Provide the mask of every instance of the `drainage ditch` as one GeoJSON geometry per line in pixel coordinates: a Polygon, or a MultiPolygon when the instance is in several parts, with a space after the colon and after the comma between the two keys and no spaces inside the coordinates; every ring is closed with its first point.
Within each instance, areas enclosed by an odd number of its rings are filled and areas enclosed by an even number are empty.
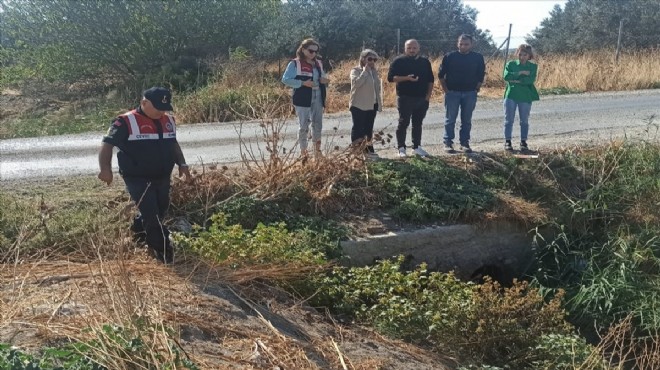
{"type": "Polygon", "coordinates": [[[533,261],[532,236],[515,224],[503,222],[496,222],[485,226],[463,225],[437,226],[414,231],[392,232],[355,240],[343,241],[341,245],[346,257],[342,262],[346,266],[363,266],[370,265],[379,260],[402,255],[406,256],[404,268],[411,269],[425,261],[429,270],[445,272],[453,271],[459,279],[466,280],[479,281],[487,275],[500,282],[507,285],[515,278],[522,276],[533,261]]]}

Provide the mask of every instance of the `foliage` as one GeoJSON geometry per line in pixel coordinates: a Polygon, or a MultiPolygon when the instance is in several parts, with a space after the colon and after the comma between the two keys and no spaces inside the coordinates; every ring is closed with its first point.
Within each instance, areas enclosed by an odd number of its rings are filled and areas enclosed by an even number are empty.
{"type": "Polygon", "coordinates": [[[94,107],[86,107],[82,108],[78,111],[75,109],[63,109],[54,113],[43,115],[10,118],[3,122],[4,131],[8,134],[0,133],[0,139],[20,137],[34,137],[82,133],[86,132],[106,130],[112,120],[117,116],[118,112],[106,106],[98,105],[94,107]]]}
{"type": "Polygon", "coordinates": [[[467,352],[472,351],[479,358],[479,362],[502,366],[508,365],[514,368],[537,368],[529,364],[533,362],[555,360],[557,353],[547,353],[535,350],[544,335],[549,333],[567,335],[572,334],[572,328],[565,320],[565,312],[561,305],[563,294],[561,290],[546,303],[537,289],[531,288],[526,281],[514,282],[512,287],[503,289],[497,282],[487,279],[485,284],[479,285],[473,297],[473,307],[462,331],[464,336],[463,340],[456,339],[463,350],[467,352]]]}
{"type": "Polygon", "coordinates": [[[288,231],[284,222],[267,226],[260,223],[252,230],[247,230],[239,225],[227,226],[226,216],[221,213],[211,216],[211,224],[206,231],[197,226],[195,235],[191,236],[178,235],[176,239],[180,246],[196,252],[206,258],[210,258],[218,262],[227,261],[234,267],[276,263],[294,263],[304,265],[320,265],[325,263],[325,252],[336,248],[335,244],[330,245],[321,243],[312,245],[306,243],[310,240],[303,235],[288,231]]]}
{"type": "Polygon", "coordinates": [[[33,356],[9,345],[0,343],[0,369],[5,370],[101,370],[105,370],[106,368],[92,361],[79,352],[71,345],[64,348],[48,348],[44,349],[39,357],[33,356]]]}
{"type": "Polygon", "coordinates": [[[383,205],[394,207],[394,214],[406,220],[422,221],[432,219],[454,220],[459,219],[469,219],[478,213],[488,209],[494,204],[494,195],[480,184],[478,180],[438,159],[424,160],[414,159],[406,162],[390,161],[376,162],[370,166],[370,183],[375,194],[383,198],[383,205]]]}
{"type": "MultiPolygon", "coordinates": [[[[228,89],[227,83],[217,84],[212,84],[200,89],[193,94],[183,95],[177,104],[177,116],[185,121],[194,123],[203,122],[219,122],[240,120],[250,116],[252,112],[252,103],[259,100],[267,101],[284,102],[289,100],[289,94],[284,90],[271,84],[267,85],[249,84],[247,80],[243,78],[243,83],[228,89]]],[[[230,74],[226,73],[222,75],[228,78],[230,74]]]]}
{"type": "Polygon", "coordinates": [[[594,348],[585,341],[585,339],[573,334],[556,334],[542,334],[539,342],[534,350],[545,355],[539,360],[533,361],[533,368],[539,369],[571,370],[584,363],[594,354],[594,348]]]}
{"type": "Polygon", "coordinates": [[[148,85],[166,84],[180,90],[203,87],[208,76],[208,61],[218,56],[228,57],[238,49],[270,60],[293,56],[300,39],[311,36],[317,37],[323,45],[327,59],[341,60],[358,52],[362,46],[370,46],[390,55],[396,50],[396,30],[401,29],[401,42],[413,37],[426,40],[424,47],[437,53],[453,49],[458,33],[472,33],[482,40],[480,46],[485,50],[493,47],[490,34],[475,28],[476,11],[453,0],[381,2],[296,0],[283,2],[277,0],[143,1],[121,0],[116,1],[94,0],[77,1],[67,0],[13,0],[2,2],[0,29],[3,48],[12,51],[12,57],[0,59],[23,78],[32,77],[50,81],[75,81],[81,78],[103,78],[107,84],[119,79],[124,83],[133,85],[131,91],[138,92],[148,85]]]}
{"type": "Polygon", "coordinates": [[[616,47],[620,21],[623,21],[622,44],[624,48],[636,49],[657,47],[658,41],[657,35],[660,30],[660,3],[656,1],[638,0],[621,1],[617,0],[568,0],[563,9],[558,5],[551,11],[550,16],[542,21],[540,26],[534,30],[528,42],[540,52],[553,53],[580,52],[616,47]]]}
{"type": "Polygon", "coordinates": [[[166,348],[155,346],[151,342],[160,335],[164,333],[169,337],[174,336],[172,330],[164,326],[148,324],[148,319],[136,318],[133,323],[137,326],[123,326],[108,324],[103,325],[98,329],[89,328],[84,330],[93,334],[96,338],[82,342],[73,342],[58,348],[44,348],[38,357],[21,351],[8,345],[0,343],[0,370],[104,370],[110,368],[131,368],[154,369],[183,369],[196,370],[200,369],[186,356],[182,356],[175,340],[167,339],[166,348]]]}
{"type": "MultiPolygon", "coordinates": [[[[0,262],[4,259],[10,251],[14,249],[24,255],[35,253],[42,253],[47,250],[56,248],[63,252],[73,252],[83,243],[87,243],[89,237],[102,230],[109,233],[111,229],[115,232],[122,227],[121,223],[111,223],[107,222],[108,213],[104,212],[101,204],[81,199],[62,204],[56,209],[51,206],[50,200],[47,201],[37,196],[30,199],[9,199],[3,203],[3,209],[0,213],[0,262]]],[[[7,196],[0,194],[0,198],[7,196]]]]}
{"type": "Polygon", "coordinates": [[[245,229],[251,230],[257,228],[259,224],[276,226],[284,221],[288,231],[299,234],[303,244],[312,245],[325,245],[324,252],[327,258],[336,258],[340,256],[339,240],[347,235],[346,227],[335,221],[326,219],[316,216],[307,216],[302,212],[289,212],[277,202],[260,200],[253,196],[235,198],[221,204],[215,211],[224,214],[226,225],[239,225],[245,229]]]}
{"type": "Polygon", "coordinates": [[[95,357],[99,357],[99,361],[114,364],[128,365],[132,368],[157,369],[179,369],[200,370],[187,356],[182,356],[177,342],[173,338],[174,333],[171,329],[160,324],[152,324],[148,318],[134,317],[131,324],[127,326],[122,326],[111,324],[102,325],[100,329],[88,329],[95,334],[96,338],[88,342],[74,344],[77,350],[83,353],[88,353],[95,357]]]}
{"type": "MultiPolygon", "coordinates": [[[[229,47],[241,46],[252,47],[252,41],[261,29],[262,20],[276,13],[279,2],[274,0],[246,1],[207,1],[201,2],[167,1],[162,2],[121,0],[117,1],[90,0],[84,1],[59,0],[46,2],[38,0],[18,0],[3,3],[3,33],[6,40],[4,45],[25,52],[19,62],[28,65],[45,78],[72,78],[95,75],[101,71],[132,80],[138,78],[143,85],[160,82],[142,80],[159,77],[151,72],[170,65],[181,65],[181,58],[201,58],[227,52],[229,47]],[[62,69],[58,71],[49,70],[53,67],[62,69]],[[30,53],[34,59],[27,58],[30,53]]],[[[194,72],[199,66],[194,62],[187,70],[194,72]]]]}
{"type": "Polygon", "coordinates": [[[321,43],[323,57],[332,65],[332,61],[339,61],[356,54],[364,47],[369,47],[386,56],[396,54],[397,46],[396,30],[400,29],[401,52],[405,39],[416,38],[422,40],[422,50],[425,54],[446,52],[454,49],[457,37],[462,33],[474,34],[480,42],[477,49],[485,51],[492,49],[492,40],[488,32],[477,29],[475,22],[477,11],[457,1],[449,0],[414,1],[413,0],[372,2],[343,0],[333,1],[292,0],[283,3],[279,17],[272,18],[259,37],[259,54],[268,57],[293,57],[300,40],[306,37],[314,37],[321,43]]]}
{"type": "MultiPolygon", "coordinates": [[[[329,307],[336,313],[350,316],[374,326],[382,333],[409,341],[429,344],[446,353],[450,351],[460,355],[464,363],[485,363],[519,369],[536,368],[532,364],[551,361],[560,356],[569,356],[571,360],[575,360],[565,346],[558,344],[552,346],[544,336],[555,335],[571,340],[571,327],[564,320],[565,313],[560,304],[563,295],[559,294],[546,304],[536,289],[530,288],[526,282],[517,282],[510,288],[503,288],[491,280],[480,286],[458,281],[453,275],[426,271],[424,264],[410,272],[402,271],[403,256],[394,261],[386,260],[374,266],[348,269],[337,268],[327,277],[318,279],[319,292],[309,302],[315,305],[329,307]]],[[[590,347],[582,344],[580,356],[590,347]]]]}
{"type": "Polygon", "coordinates": [[[560,287],[567,291],[567,306],[573,319],[587,332],[595,330],[599,332],[628,316],[633,317],[633,324],[644,331],[654,331],[660,328],[660,311],[657,307],[660,265],[660,244],[658,224],[660,217],[657,206],[660,202],[660,148],[652,142],[638,141],[619,145],[612,145],[597,152],[586,155],[566,157],[574,166],[582,169],[582,180],[586,185],[582,190],[564,193],[565,199],[558,207],[564,211],[559,219],[538,235],[538,267],[534,274],[535,281],[543,287],[554,289],[560,287]]]}

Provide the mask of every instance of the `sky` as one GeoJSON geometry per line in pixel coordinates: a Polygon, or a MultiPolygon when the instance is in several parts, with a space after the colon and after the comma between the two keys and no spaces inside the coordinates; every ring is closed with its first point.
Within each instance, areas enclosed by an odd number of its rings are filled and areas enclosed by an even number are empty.
{"type": "Polygon", "coordinates": [[[567,0],[463,0],[464,4],[476,9],[478,13],[476,21],[477,27],[483,30],[489,29],[494,41],[499,46],[507,37],[509,24],[512,24],[510,48],[514,48],[518,45],[525,42],[524,37],[529,34],[537,27],[543,19],[549,17],[549,13],[557,3],[563,7],[567,0]]]}

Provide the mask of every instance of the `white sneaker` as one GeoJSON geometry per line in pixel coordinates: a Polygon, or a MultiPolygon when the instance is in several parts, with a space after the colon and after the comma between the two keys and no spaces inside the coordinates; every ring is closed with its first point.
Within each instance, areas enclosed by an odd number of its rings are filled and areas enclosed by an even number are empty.
{"type": "Polygon", "coordinates": [[[420,146],[421,147],[418,147],[413,150],[414,154],[419,156],[422,157],[426,157],[430,155],[420,146]]]}
{"type": "Polygon", "coordinates": [[[406,148],[405,147],[401,147],[400,149],[399,147],[399,154],[398,152],[399,157],[403,158],[407,157],[406,150],[406,148]]]}

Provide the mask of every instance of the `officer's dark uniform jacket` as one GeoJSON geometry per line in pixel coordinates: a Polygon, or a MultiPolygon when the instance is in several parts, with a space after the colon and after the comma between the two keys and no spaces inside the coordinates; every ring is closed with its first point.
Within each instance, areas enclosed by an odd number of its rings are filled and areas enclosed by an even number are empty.
{"type": "Polygon", "coordinates": [[[119,150],[117,154],[120,174],[125,177],[137,177],[153,179],[170,178],[175,162],[176,128],[174,118],[166,114],[159,119],[152,119],[145,115],[138,106],[138,108],[118,116],[104,137],[103,142],[116,146],[119,150]]]}
{"type": "MultiPolygon", "coordinates": [[[[296,65],[296,75],[295,79],[303,81],[312,80],[313,78],[313,69],[317,67],[319,76],[323,76],[323,68],[321,62],[315,59],[315,65],[311,65],[305,61],[302,61],[298,58],[292,60],[296,65]]],[[[312,93],[313,88],[302,86],[293,90],[292,102],[294,106],[307,107],[311,107],[312,93]]],[[[323,105],[325,108],[326,92],[326,84],[319,84],[319,88],[321,92],[323,105]]]]}

